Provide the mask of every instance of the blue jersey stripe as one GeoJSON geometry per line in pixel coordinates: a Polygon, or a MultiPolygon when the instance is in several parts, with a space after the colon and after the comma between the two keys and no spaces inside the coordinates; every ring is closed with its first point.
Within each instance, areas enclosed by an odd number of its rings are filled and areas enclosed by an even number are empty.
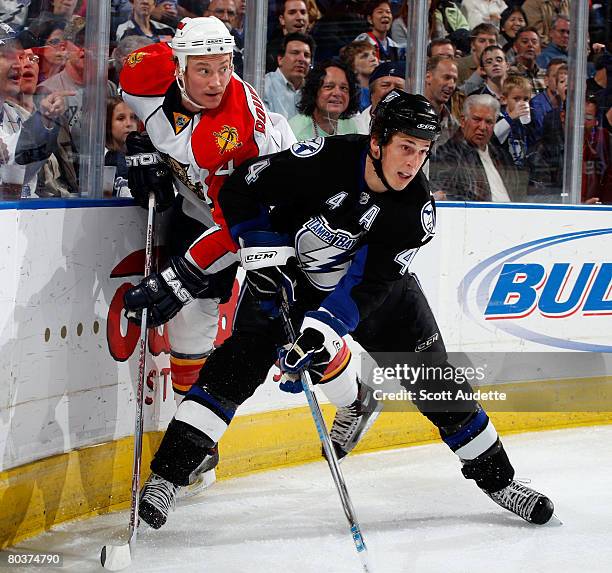
{"type": "Polygon", "coordinates": [[[477,414],[469,423],[469,424],[454,434],[444,437],[443,441],[454,451],[467,443],[481,432],[486,426],[489,420],[487,415],[484,410],[480,408],[477,414]]]}
{"type": "Polygon", "coordinates": [[[353,331],[360,322],[360,316],[359,309],[351,294],[352,289],[362,282],[364,275],[368,249],[367,244],[358,250],[347,272],[342,278],[332,293],[324,299],[321,305],[324,308],[340,321],[345,324],[349,332],[353,331]]]}

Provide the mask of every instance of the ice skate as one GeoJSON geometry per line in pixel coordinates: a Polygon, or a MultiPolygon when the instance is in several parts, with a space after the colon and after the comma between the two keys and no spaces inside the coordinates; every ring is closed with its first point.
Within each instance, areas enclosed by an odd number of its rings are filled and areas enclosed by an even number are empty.
{"type": "Polygon", "coordinates": [[[218,447],[216,446],[210,450],[209,456],[208,454],[204,461],[198,469],[194,471],[192,481],[188,486],[180,488],[178,499],[184,499],[193,497],[199,495],[215,483],[216,479],[216,475],[215,468],[219,461],[218,447]]]}
{"type": "Polygon", "coordinates": [[[343,459],[356,445],[369,429],[379,415],[382,408],[382,402],[377,401],[373,395],[373,390],[365,384],[359,381],[357,399],[349,406],[338,408],[331,429],[330,436],[336,453],[339,460],[343,459]]]}
{"type": "Polygon", "coordinates": [[[495,492],[485,492],[492,500],[502,507],[514,513],[530,523],[541,525],[548,523],[553,518],[554,506],[551,500],[544,495],[520,483],[515,479],[507,487],[495,492]]]}
{"type": "Polygon", "coordinates": [[[174,509],[176,497],[179,487],[161,477],[154,473],[152,473],[147,480],[140,494],[139,515],[140,519],[152,528],[157,529],[163,526],[166,522],[170,509],[174,509]]]}

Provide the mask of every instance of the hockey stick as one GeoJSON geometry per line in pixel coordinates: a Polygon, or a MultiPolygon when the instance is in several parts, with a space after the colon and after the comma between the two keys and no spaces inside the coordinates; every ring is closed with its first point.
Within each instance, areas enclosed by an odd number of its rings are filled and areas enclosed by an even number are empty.
{"type": "MultiPolygon", "coordinates": [[[[345,480],[343,475],[324,420],[320,406],[313,390],[312,380],[306,368],[299,370],[301,384],[309,405],[328,465],[337,489],[345,515],[349,523],[351,533],[364,573],[373,573],[373,569],[369,559],[367,548],[347,488],[345,480]]],[[[290,318],[288,297],[284,286],[281,290],[281,303],[280,308],[287,337],[292,344],[297,337],[290,318]]]]}
{"type": "MultiPolygon", "coordinates": [[[[143,425],[143,396],[146,373],[147,323],[147,309],[143,309],[141,321],[141,328],[139,344],[138,382],[136,394],[136,408],[134,438],[134,449],[131,494],[131,507],[128,534],[128,542],[121,545],[106,545],[102,548],[100,558],[101,563],[104,568],[111,571],[122,570],[131,564],[137,538],[141,462],[143,425]]],[[[155,196],[152,191],[149,195],[147,229],[146,236],[144,277],[151,273],[154,230],[155,196]]]]}

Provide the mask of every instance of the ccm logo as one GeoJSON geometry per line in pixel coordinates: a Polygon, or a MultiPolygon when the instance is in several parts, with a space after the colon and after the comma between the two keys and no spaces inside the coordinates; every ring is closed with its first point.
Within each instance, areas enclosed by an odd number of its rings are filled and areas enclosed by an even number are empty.
{"type": "Polygon", "coordinates": [[[206,41],[206,44],[219,44],[223,43],[223,39],[210,39],[206,41]]]}
{"type": "Polygon", "coordinates": [[[430,124],[418,124],[417,126],[417,130],[418,129],[435,130],[435,126],[434,126],[430,124]]]}
{"type": "Polygon", "coordinates": [[[153,165],[159,162],[159,155],[155,153],[145,153],[128,156],[126,156],[126,162],[129,167],[145,166],[149,165],[153,165]]]}
{"type": "Polygon", "coordinates": [[[245,262],[250,262],[264,260],[273,258],[277,255],[277,251],[272,251],[268,252],[258,253],[246,255],[245,262]]]}

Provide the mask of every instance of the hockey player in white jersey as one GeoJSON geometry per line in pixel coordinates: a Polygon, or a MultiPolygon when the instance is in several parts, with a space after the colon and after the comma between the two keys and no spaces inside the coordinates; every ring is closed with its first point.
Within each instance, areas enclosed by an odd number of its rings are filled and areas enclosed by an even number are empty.
{"type": "MultiPolygon", "coordinates": [[[[145,124],[146,134],[131,133],[127,140],[130,190],[138,203],[146,207],[150,190],[155,192],[159,212],[172,207],[167,235],[169,255],[183,254],[192,242],[208,229],[217,233],[221,244],[225,242],[223,216],[216,203],[217,194],[227,176],[246,159],[282,150],[294,143],[295,139],[285,120],[275,116],[272,121],[256,91],[233,73],[232,59],[234,40],[224,24],[215,17],[182,19],[170,45],[161,43],[140,48],[128,56],[120,77],[124,99],[145,124]]],[[[210,280],[205,294],[181,310],[168,325],[173,389],[179,398],[189,391],[207,357],[212,351],[218,325],[218,305],[230,297],[237,265],[223,265],[225,269],[210,280]]],[[[198,283],[198,269],[180,260],[181,268],[173,270],[181,276],[190,276],[198,283]]],[[[204,469],[215,466],[219,456],[213,451],[204,469]]],[[[154,317],[149,326],[157,326],[154,317]]]]}

